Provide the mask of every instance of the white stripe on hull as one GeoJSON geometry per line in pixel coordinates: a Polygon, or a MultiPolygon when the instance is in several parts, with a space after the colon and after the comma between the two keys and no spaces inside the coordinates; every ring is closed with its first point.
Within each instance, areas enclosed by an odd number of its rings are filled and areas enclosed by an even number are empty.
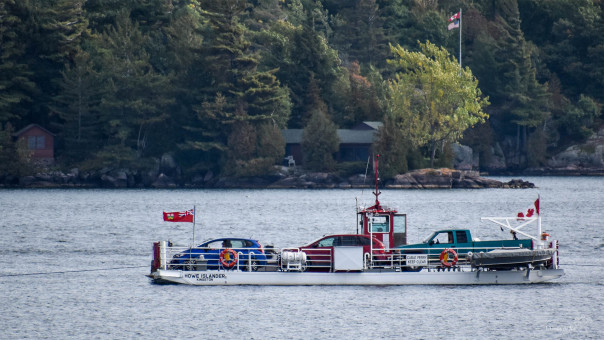
{"type": "Polygon", "coordinates": [[[513,270],[507,271],[478,271],[456,272],[423,271],[419,272],[359,272],[337,273],[291,272],[251,272],[229,271],[188,271],[160,270],[149,275],[158,282],[177,283],[193,285],[326,285],[467,285],[490,284],[521,284],[545,282],[559,278],[565,273],[562,269],[553,269],[522,271],[513,270]]]}

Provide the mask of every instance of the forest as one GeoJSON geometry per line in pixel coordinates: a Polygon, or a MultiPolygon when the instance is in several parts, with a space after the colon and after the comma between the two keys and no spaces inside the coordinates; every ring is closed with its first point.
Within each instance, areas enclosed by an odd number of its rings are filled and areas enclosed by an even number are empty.
{"type": "Polygon", "coordinates": [[[601,128],[604,97],[604,21],[601,0],[322,0],[0,0],[0,172],[21,175],[34,171],[25,151],[12,137],[14,132],[34,122],[55,133],[56,169],[128,168],[143,171],[154,168],[163,154],[171,154],[187,178],[210,171],[225,176],[262,176],[270,173],[284,158],[285,144],[281,129],[304,129],[305,162],[312,171],[333,171],[338,168],[331,156],[337,146],[336,128],[351,128],[364,120],[384,122],[373,148],[384,155],[385,173],[391,175],[422,167],[451,166],[451,143],[469,145],[480,157],[479,169],[487,169],[495,147],[503,151],[509,171],[543,166],[552,155],[581,142],[601,128]],[[459,27],[449,27],[459,12],[461,19],[459,27]]]}

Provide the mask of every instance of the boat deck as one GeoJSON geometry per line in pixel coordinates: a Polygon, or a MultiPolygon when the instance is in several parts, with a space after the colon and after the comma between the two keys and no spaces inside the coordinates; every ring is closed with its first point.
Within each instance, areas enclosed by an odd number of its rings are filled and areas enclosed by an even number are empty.
{"type": "MultiPolygon", "coordinates": [[[[399,249],[387,249],[385,253],[363,253],[362,247],[336,247],[332,249],[305,249],[287,248],[281,249],[273,248],[265,249],[262,261],[254,261],[252,253],[243,254],[240,250],[238,259],[230,269],[219,263],[218,255],[213,259],[211,255],[185,261],[175,261],[179,255],[192,249],[188,247],[173,247],[164,242],[157,242],[154,251],[155,257],[152,264],[152,273],[148,276],[158,283],[178,283],[196,285],[402,285],[425,284],[519,284],[545,282],[561,277],[564,273],[551,258],[546,261],[542,259],[536,262],[523,262],[503,268],[484,267],[472,265],[470,261],[472,256],[464,254],[444,261],[442,254],[401,254],[399,249]]],[[[458,253],[463,253],[464,249],[457,249],[458,253]]]]}

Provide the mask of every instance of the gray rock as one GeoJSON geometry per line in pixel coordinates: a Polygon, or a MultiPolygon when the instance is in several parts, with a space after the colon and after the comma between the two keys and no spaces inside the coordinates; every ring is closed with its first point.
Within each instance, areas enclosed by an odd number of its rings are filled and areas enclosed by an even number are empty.
{"type": "Polygon", "coordinates": [[[506,169],[506,159],[503,151],[499,143],[497,143],[492,147],[490,149],[488,160],[481,166],[488,171],[501,171],[506,169]]]}
{"type": "Polygon", "coordinates": [[[152,187],[157,188],[172,188],[176,187],[176,183],[169,177],[162,173],[157,177],[157,178],[151,185],[152,187]]]}
{"type": "Polygon", "coordinates": [[[407,189],[417,189],[422,188],[421,184],[409,173],[403,174],[396,175],[393,180],[386,184],[386,188],[407,189]]]}
{"type": "Polygon", "coordinates": [[[348,177],[348,182],[354,187],[370,187],[373,185],[374,181],[373,177],[369,176],[365,176],[364,174],[359,174],[348,177]]]}
{"type": "Polygon", "coordinates": [[[458,179],[453,179],[452,182],[452,188],[458,188],[469,189],[480,188],[480,186],[474,181],[470,178],[462,178],[458,179]]]}
{"type": "Polygon", "coordinates": [[[33,176],[26,176],[19,178],[19,185],[22,186],[26,186],[24,187],[31,186],[36,180],[37,179],[33,176]]]}
{"type": "Polygon", "coordinates": [[[453,166],[455,169],[464,170],[472,170],[474,161],[473,152],[472,148],[468,146],[462,145],[458,143],[454,143],[452,146],[453,152],[454,153],[453,166]]]}
{"type": "Polygon", "coordinates": [[[320,173],[310,173],[304,178],[309,182],[320,183],[324,183],[328,181],[329,174],[328,173],[324,173],[318,172],[320,173]]]}
{"type": "Polygon", "coordinates": [[[580,146],[575,145],[568,148],[550,159],[547,164],[553,168],[565,168],[569,169],[573,167],[590,168],[604,168],[604,144],[598,145],[588,144],[580,146]]]}
{"type": "Polygon", "coordinates": [[[203,179],[204,182],[208,182],[213,179],[214,175],[212,170],[208,170],[205,175],[203,179]]]}
{"type": "Polygon", "coordinates": [[[166,154],[163,154],[159,163],[159,173],[163,173],[168,176],[172,177],[176,177],[180,175],[180,170],[175,161],[172,155],[168,153],[164,153],[166,154]]]}
{"type": "Polygon", "coordinates": [[[273,183],[269,185],[269,188],[297,188],[303,186],[304,182],[301,178],[297,177],[287,177],[280,179],[273,183]]]}
{"type": "Polygon", "coordinates": [[[476,178],[471,178],[479,187],[484,188],[499,188],[503,187],[502,182],[495,180],[482,177],[478,177],[476,178]]]}
{"type": "Polygon", "coordinates": [[[104,173],[101,177],[102,186],[104,187],[108,187],[113,188],[117,187],[115,178],[109,175],[105,174],[104,173]]]}

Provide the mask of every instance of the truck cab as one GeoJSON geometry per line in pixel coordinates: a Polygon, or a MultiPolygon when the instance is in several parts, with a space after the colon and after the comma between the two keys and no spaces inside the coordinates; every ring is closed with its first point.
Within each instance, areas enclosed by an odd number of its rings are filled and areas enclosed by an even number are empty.
{"type": "Polygon", "coordinates": [[[459,249],[458,253],[467,253],[473,246],[473,244],[470,231],[466,229],[451,229],[447,230],[440,230],[432,233],[419,244],[406,246],[406,248],[430,248],[430,254],[440,253],[444,249],[448,248],[459,249]]]}
{"type": "Polygon", "coordinates": [[[485,241],[473,240],[469,229],[445,229],[436,231],[431,234],[420,243],[400,246],[401,252],[407,254],[440,254],[445,248],[454,249],[457,254],[466,254],[469,252],[485,252],[499,248],[518,248],[533,249],[531,239],[511,240],[495,240],[485,241]]]}

